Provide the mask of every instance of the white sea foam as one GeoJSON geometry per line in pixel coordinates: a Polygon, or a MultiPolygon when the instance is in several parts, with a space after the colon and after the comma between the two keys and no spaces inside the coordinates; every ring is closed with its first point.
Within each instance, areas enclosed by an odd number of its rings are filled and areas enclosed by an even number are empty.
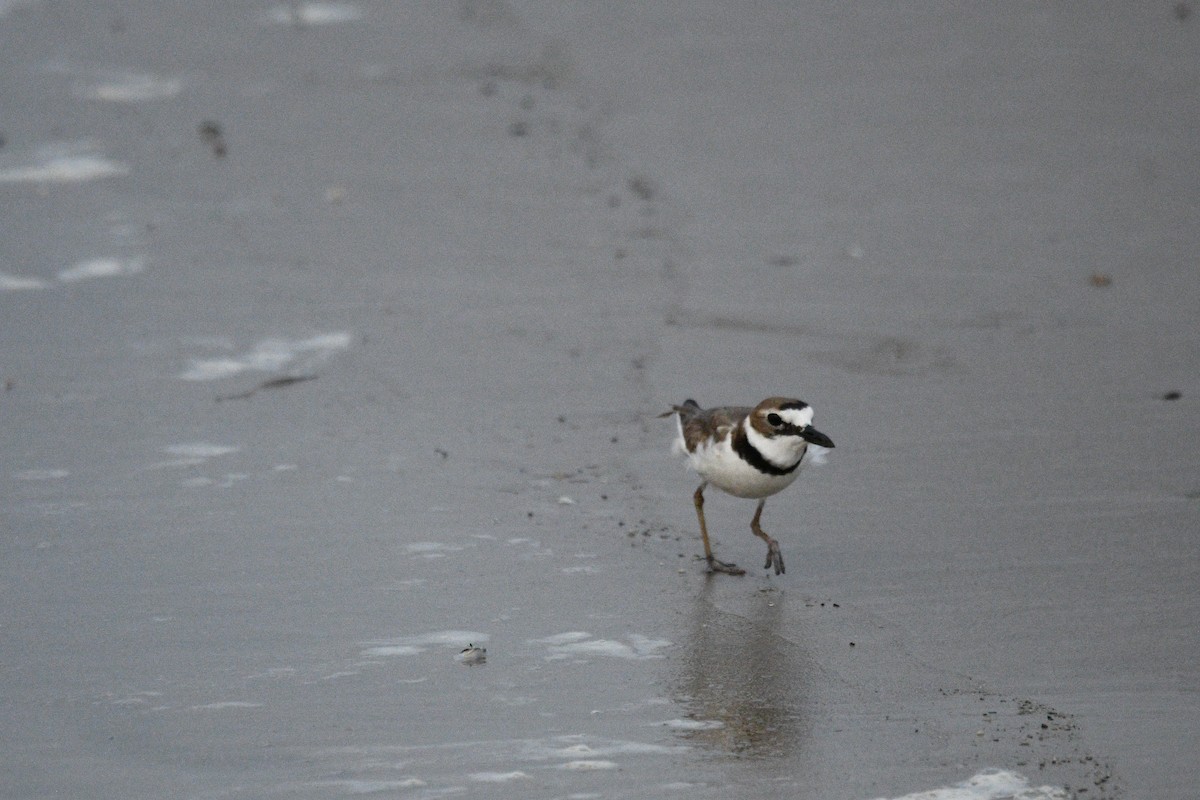
{"type": "Polygon", "coordinates": [[[66,477],[71,473],[64,469],[25,469],[12,474],[14,479],[28,481],[37,481],[61,479],[66,477]]]}
{"type": "Polygon", "coordinates": [[[718,720],[673,719],[664,721],[660,724],[666,727],[679,730],[695,731],[696,730],[713,730],[725,727],[725,723],[718,720]]]}
{"type": "Polygon", "coordinates": [[[383,656],[412,655],[422,653],[430,646],[451,646],[461,648],[470,643],[486,643],[491,638],[488,634],[476,631],[456,630],[444,630],[431,632],[381,641],[363,643],[362,656],[383,656]]]}
{"type": "Polygon", "coordinates": [[[381,645],[370,647],[363,650],[361,655],[366,656],[379,656],[388,657],[393,656],[418,654],[424,652],[426,648],[410,645],[381,645]]]}
{"type": "Polygon", "coordinates": [[[314,25],[331,24],[355,21],[362,18],[363,12],[357,5],[339,2],[312,2],[294,3],[278,4],[269,9],[265,18],[268,23],[286,25],[314,25]]]}
{"type": "Polygon", "coordinates": [[[588,744],[579,736],[567,736],[554,740],[558,742],[566,740],[574,743],[548,747],[539,754],[542,758],[555,759],[599,758],[620,755],[659,755],[677,753],[687,749],[682,747],[658,745],[624,740],[596,740],[594,744],[588,744]]]}
{"type": "Polygon", "coordinates": [[[150,701],[146,698],[136,697],[131,697],[123,698],[111,701],[111,705],[118,706],[137,706],[148,705],[150,701]]]}
{"type": "Polygon", "coordinates": [[[140,691],[128,696],[111,700],[111,704],[117,706],[140,706],[147,705],[153,700],[162,696],[162,692],[156,691],[140,691]]]}
{"type": "Polygon", "coordinates": [[[377,780],[351,779],[324,781],[317,782],[309,785],[341,789],[345,794],[360,795],[386,793],[393,793],[401,790],[425,787],[427,783],[416,777],[393,780],[377,780]]]}
{"type": "Polygon", "coordinates": [[[412,644],[429,645],[441,645],[460,646],[465,642],[486,642],[490,640],[489,634],[476,631],[456,630],[443,630],[407,637],[401,640],[412,644]]]}
{"type": "Polygon", "coordinates": [[[190,706],[191,710],[201,710],[205,711],[212,710],[243,709],[251,709],[263,707],[263,703],[240,701],[223,701],[206,704],[190,706]]]}
{"type": "Polygon", "coordinates": [[[243,371],[248,368],[244,363],[235,359],[210,359],[201,361],[193,360],[191,367],[180,376],[183,380],[198,381],[215,380],[233,375],[243,371]]]}
{"type": "Polygon", "coordinates": [[[676,756],[692,749],[685,745],[661,745],[629,740],[599,738],[581,734],[529,739],[494,739],[439,742],[420,744],[379,744],[359,746],[337,746],[314,750],[310,755],[313,760],[330,762],[329,766],[346,763],[347,757],[360,764],[396,764],[397,769],[415,761],[455,765],[455,770],[464,768],[475,770],[463,776],[473,782],[519,785],[536,772],[529,767],[584,771],[619,769],[619,764],[646,757],[676,756]]]}
{"type": "Polygon", "coordinates": [[[518,770],[509,772],[481,772],[473,773],[469,776],[471,780],[478,782],[493,783],[501,783],[530,778],[527,774],[518,770]]]}
{"type": "Polygon", "coordinates": [[[892,800],[1068,800],[1072,796],[1066,789],[1048,786],[1031,787],[1028,780],[1021,775],[1006,770],[985,770],[954,786],[907,794],[892,800]]]}
{"type": "Polygon", "coordinates": [[[541,738],[472,740],[413,744],[394,744],[355,746],[338,746],[316,750],[313,755],[320,757],[353,755],[373,758],[406,758],[417,754],[433,752],[469,753],[477,759],[536,762],[646,755],[672,755],[689,752],[691,748],[681,745],[660,745],[629,740],[601,738],[583,734],[569,734],[541,738]]]}
{"type": "MultiPolygon", "coordinates": [[[[62,283],[70,283],[95,278],[133,275],[144,271],[145,259],[141,257],[132,258],[99,258],[84,260],[60,271],[57,275],[57,280],[62,283]]],[[[0,291],[13,291],[36,290],[49,288],[51,284],[42,278],[7,274],[0,271],[0,291]]]]}
{"type": "Polygon", "coordinates": [[[67,183],[91,180],[128,174],[129,166],[100,155],[89,141],[47,145],[38,149],[30,162],[10,165],[9,158],[0,163],[0,183],[67,183]]]}
{"type": "Polygon", "coordinates": [[[59,272],[57,276],[60,282],[68,283],[95,278],[133,275],[142,272],[145,267],[145,259],[140,257],[122,259],[118,258],[99,258],[82,261],[59,272]]]}
{"type": "Polygon", "coordinates": [[[631,647],[618,641],[612,640],[598,639],[552,647],[549,659],[564,659],[574,655],[599,655],[619,658],[634,659],[638,656],[631,647]]]}
{"type": "MultiPolygon", "coordinates": [[[[241,449],[234,446],[212,444],[205,442],[194,442],[174,445],[163,448],[164,452],[178,457],[170,460],[156,462],[149,465],[149,469],[167,469],[191,467],[205,464],[209,459],[237,452],[241,449]]],[[[184,485],[193,487],[210,485],[214,483],[211,478],[196,476],[184,481],[184,485]]]]}
{"type": "Polygon", "coordinates": [[[596,655],[633,660],[659,658],[664,657],[655,651],[671,646],[671,641],[654,639],[638,634],[631,634],[627,637],[628,642],[606,639],[592,639],[591,634],[580,632],[568,632],[532,642],[548,645],[547,660],[559,660],[581,655],[596,655]]]}
{"type": "Polygon", "coordinates": [[[131,103],[171,98],[179,94],[184,86],[181,79],[121,70],[102,70],[97,73],[95,82],[81,83],[74,87],[73,92],[76,96],[86,99],[110,102],[131,103]]]}
{"type": "Polygon", "coordinates": [[[206,442],[192,442],[173,445],[163,448],[164,452],[174,455],[190,458],[207,459],[238,452],[241,448],[234,446],[213,444],[206,442]]]}
{"type": "Polygon", "coordinates": [[[15,291],[38,290],[48,288],[49,284],[41,279],[34,277],[18,276],[0,272],[0,291],[15,291]]]}
{"type": "Polygon", "coordinates": [[[586,632],[578,631],[571,631],[539,639],[531,640],[531,642],[536,643],[552,645],[561,645],[580,641],[591,638],[591,634],[586,632]]]}
{"type": "Polygon", "coordinates": [[[224,378],[249,370],[266,371],[277,371],[287,367],[301,371],[314,368],[325,361],[335,353],[351,345],[352,335],[346,332],[334,332],[296,340],[274,338],[261,341],[250,350],[240,356],[209,359],[193,359],[189,368],[180,375],[182,379],[192,381],[206,381],[224,378]]]}

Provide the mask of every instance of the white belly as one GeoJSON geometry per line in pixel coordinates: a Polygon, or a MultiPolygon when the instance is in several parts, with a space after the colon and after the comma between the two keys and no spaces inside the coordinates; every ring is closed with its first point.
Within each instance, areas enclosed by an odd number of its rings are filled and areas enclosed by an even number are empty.
{"type": "Polygon", "coordinates": [[[799,476],[800,467],[785,475],[771,475],[759,471],[737,455],[727,438],[706,447],[700,447],[693,453],[688,453],[689,464],[701,477],[723,491],[738,497],[749,498],[762,498],[775,494],[790,485],[799,476]]]}

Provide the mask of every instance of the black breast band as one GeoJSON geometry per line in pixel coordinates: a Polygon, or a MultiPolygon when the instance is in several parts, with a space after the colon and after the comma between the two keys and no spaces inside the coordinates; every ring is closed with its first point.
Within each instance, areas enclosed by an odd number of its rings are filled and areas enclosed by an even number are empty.
{"type": "Polygon", "coordinates": [[[732,439],[732,446],[736,453],[761,472],[776,476],[782,476],[790,474],[800,465],[802,458],[789,467],[783,468],[777,466],[769,461],[749,440],[744,429],[740,425],[734,432],[732,439]]]}

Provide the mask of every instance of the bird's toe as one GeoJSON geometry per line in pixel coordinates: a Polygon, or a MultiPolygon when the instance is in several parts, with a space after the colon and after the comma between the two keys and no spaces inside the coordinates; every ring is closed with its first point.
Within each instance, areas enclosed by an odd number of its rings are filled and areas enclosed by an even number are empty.
{"type": "Polygon", "coordinates": [[[713,557],[708,557],[707,562],[709,572],[719,572],[731,575],[744,575],[746,571],[742,568],[738,567],[733,563],[721,561],[713,557]]]}
{"type": "Polygon", "coordinates": [[[780,575],[786,572],[780,549],[777,542],[772,541],[769,545],[766,561],[764,565],[764,569],[770,569],[773,567],[776,575],[780,575]]]}

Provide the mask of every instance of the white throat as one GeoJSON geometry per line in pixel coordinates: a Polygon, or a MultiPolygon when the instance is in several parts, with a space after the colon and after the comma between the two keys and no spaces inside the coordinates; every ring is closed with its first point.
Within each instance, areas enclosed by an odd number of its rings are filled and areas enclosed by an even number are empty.
{"type": "Polygon", "coordinates": [[[805,440],[798,436],[789,435],[772,437],[765,436],[748,423],[744,423],[747,440],[770,463],[782,469],[786,469],[791,467],[801,460],[807,447],[805,440]]]}

